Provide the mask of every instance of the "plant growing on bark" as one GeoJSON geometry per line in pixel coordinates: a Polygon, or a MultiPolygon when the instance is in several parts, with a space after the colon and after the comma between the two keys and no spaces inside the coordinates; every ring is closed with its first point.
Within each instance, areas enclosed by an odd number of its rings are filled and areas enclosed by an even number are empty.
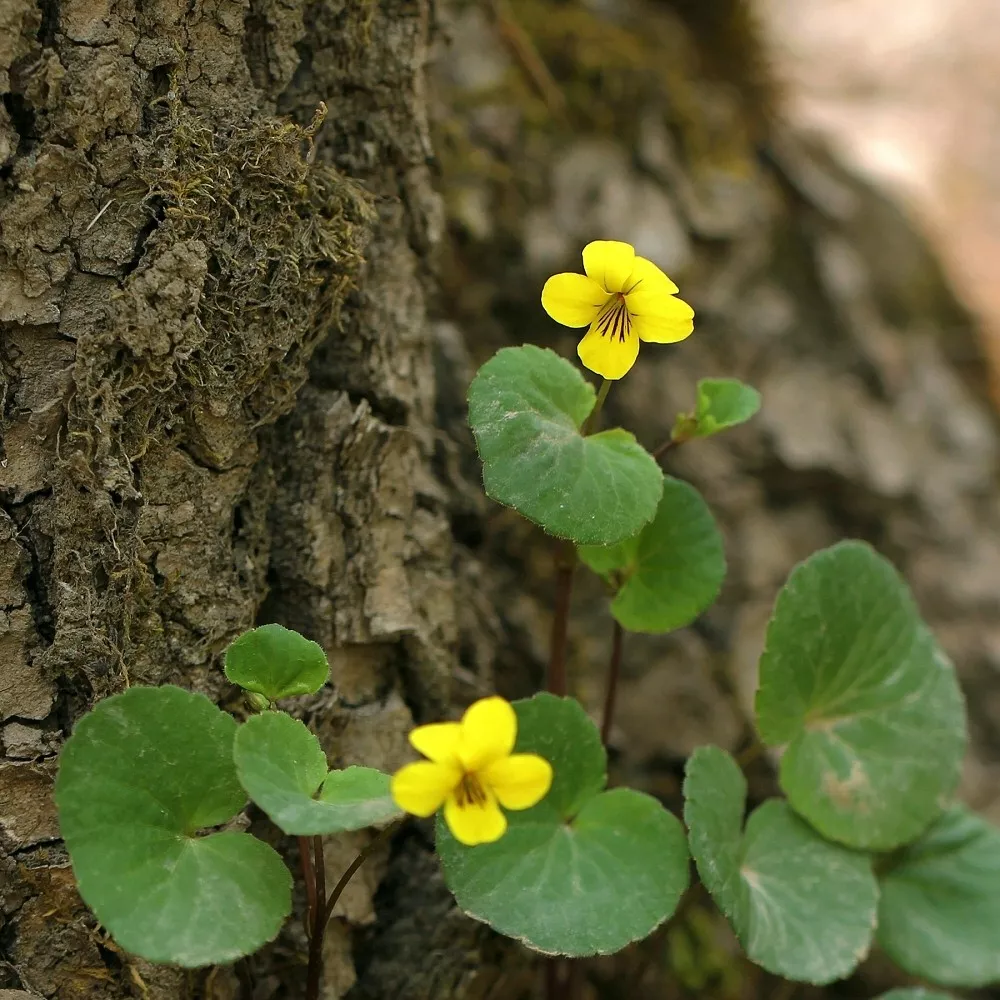
{"type": "MultiPolygon", "coordinates": [[[[943,986],[976,986],[1000,979],[1000,832],[953,801],[966,741],[965,712],[955,675],[894,568],[865,544],[848,540],[818,552],[795,568],[778,597],[767,635],[745,761],[773,749],[783,797],[758,803],[746,819],[747,785],[739,763],[720,747],[700,747],[686,764],[684,824],[655,798],[629,788],[606,788],[606,748],[626,632],[663,633],[687,626],[715,600],[725,576],[724,543],[706,503],[691,485],[663,473],[657,460],[670,449],[750,420],[761,404],[757,392],[733,379],[703,379],[696,387],[694,409],[677,417],[670,438],[650,454],[626,429],[598,429],[608,389],[635,364],[639,341],[677,342],[690,334],[693,314],[665,275],[625,244],[601,241],[584,250],[585,275],[557,275],[545,285],[542,305],[559,323],[590,327],[578,350],[585,365],[605,377],[598,391],[556,353],[529,345],[501,350],[479,370],[469,390],[469,413],[489,496],[521,513],[556,540],[557,583],[547,690],[513,704],[491,697],[472,705],[461,720],[419,726],[410,740],[424,758],[390,776],[364,766],[331,771],[315,736],[275,702],[317,691],[327,681],[328,663],[320,646],[275,624],[240,635],[226,653],[226,673],[258,712],[241,725],[202,696],[172,687],[135,688],[105,700],[80,722],[63,753],[56,793],[62,829],[83,897],[123,948],[152,960],[190,966],[232,961],[273,939],[291,911],[291,875],[276,851],[239,828],[237,819],[249,798],[284,832],[297,837],[307,894],[310,949],[307,998],[318,996],[322,932],[345,885],[373,848],[366,848],[327,895],[322,836],[375,826],[387,837],[404,811],[437,818],[436,843],[447,883],[463,911],[544,954],[571,958],[616,952],[672,917],[689,883],[689,858],[753,962],[786,979],[822,985],[849,974],[876,941],[906,970],[943,986]],[[613,651],[600,730],[568,692],[565,652],[572,582],[579,565],[601,576],[608,588],[613,651]]],[[[941,1000],[943,994],[917,989],[888,993],[884,1000],[941,1000]]]]}

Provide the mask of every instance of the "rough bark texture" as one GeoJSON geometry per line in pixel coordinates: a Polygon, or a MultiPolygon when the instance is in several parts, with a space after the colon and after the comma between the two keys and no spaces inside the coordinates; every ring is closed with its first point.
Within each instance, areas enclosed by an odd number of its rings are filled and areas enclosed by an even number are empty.
{"type": "MultiPolygon", "coordinates": [[[[574,350],[538,310],[538,287],[550,271],[576,267],[579,248],[590,237],[628,238],[681,278],[702,319],[697,336],[678,349],[647,349],[608,407],[651,445],[661,440],[699,375],[736,374],[762,386],[768,406],[752,428],[678,453],[671,469],[696,481],[720,514],[732,570],[723,600],[700,627],[657,642],[630,640],[618,735],[623,774],[672,800],[681,759],[698,742],[740,743],[739,711],[717,686],[724,675],[746,691],[772,594],[796,559],[845,533],[870,538],[899,563],[970,685],[977,746],[966,787],[975,805],[996,809],[997,515],[990,494],[999,462],[996,428],[979,395],[970,327],[918,239],[889,205],[769,125],[769,93],[752,37],[731,36],[689,3],[613,2],[605,10],[533,0],[441,9],[439,33],[428,0],[150,0],[0,0],[0,296],[3,446],[0,474],[0,987],[62,998],[236,996],[232,970],[183,973],[132,960],[101,935],[76,895],[49,797],[57,749],[77,718],[96,700],[133,683],[180,682],[239,710],[219,667],[225,645],[252,622],[278,620],[319,640],[330,652],[335,684],[303,707],[334,760],[392,768],[406,758],[405,730],[495,686],[517,695],[536,685],[544,655],[551,566],[545,540],[483,501],[463,408],[472,368],[501,344],[529,340],[574,350]],[[433,38],[442,40],[433,87],[425,71],[433,38]],[[739,77],[741,100],[716,71],[720,64],[739,77]]],[[[533,985],[526,956],[454,911],[420,829],[413,830],[353,885],[329,934],[326,996],[371,1000],[517,1000],[533,985]]],[[[669,997],[678,987],[657,939],[651,951],[587,970],[607,995],[669,997]]],[[[597,587],[580,588],[572,659],[580,695],[594,705],[609,635],[597,587]]],[[[302,996],[304,945],[296,925],[255,961],[259,997],[302,996]]],[[[773,995],[774,985],[725,955],[726,996],[773,995]]],[[[330,843],[330,878],[346,867],[365,834],[330,843]]],[[[716,952],[701,941],[698,960],[712,970],[716,952]]]]}

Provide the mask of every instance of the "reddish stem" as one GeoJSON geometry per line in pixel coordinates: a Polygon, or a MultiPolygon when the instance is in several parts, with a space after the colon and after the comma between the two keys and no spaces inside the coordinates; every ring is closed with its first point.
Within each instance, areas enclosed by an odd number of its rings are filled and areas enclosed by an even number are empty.
{"type": "Polygon", "coordinates": [[[576,560],[576,549],[571,542],[560,542],[556,552],[556,590],[550,641],[550,655],[546,689],[556,695],[565,696],[567,692],[566,652],[571,593],[576,560]]]}
{"type": "Polygon", "coordinates": [[[652,456],[657,461],[670,450],[681,443],[681,441],[670,438],[653,451],[652,456]]]}
{"type": "Polygon", "coordinates": [[[613,720],[622,659],[624,630],[616,620],[613,627],[613,636],[612,649],[606,691],[601,730],[602,743],[607,746],[613,720]]]}
{"type": "MultiPolygon", "coordinates": [[[[315,835],[312,839],[313,863],[313,890],[311,895],[313,900],[309,945],[307,977],[306,1000],[318,1000],[319,996],[323,966],[322,948],[326,923],[325,916],[325,864],[322,837],[315,835]]],[[[299,838],[306,839],[307,853],[309,846],[308,838],[299,838]]]]}
{"type": "Polygon", "coordinates": [[[305,918],[305,924],[307,936],[312,937],[317,905],[316,887],[314,878],[310,843],[308,837],[300,836],[298,842],[301,870],[307,897],[307,908],[305,918]]]}

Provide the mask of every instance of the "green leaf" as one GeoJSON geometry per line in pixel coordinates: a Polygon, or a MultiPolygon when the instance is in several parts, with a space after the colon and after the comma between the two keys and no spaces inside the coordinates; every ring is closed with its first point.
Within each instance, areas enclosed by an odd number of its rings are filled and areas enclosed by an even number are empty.
{"type": "Polygon", "coordinates": [[[606,760],[597,729],[576,701],[542,694],[515,704],[519,727],[516,752],[536,752],[553,763],[554,779],[551,793],[533,809],[508,813],[509,831],[495,843],[466,848],[454,839],[441,818],[437,827],[437,847],[448,885],[463,911],[540,952],[576,956],[613,953],[650,933],[673,913],[688,881],[688,854],[683,830],[678,820],[652,797],[627,789],[604,791],[606,760]]]}
{"type": "Polygon", "coordinates": [[[391,819],[401,814],[390,796],[390,776],[372,768],[354,767],[328,773],[326,758],[317,738],[299,721],[281,712],[268,712],[250,719],[239,728],[235,738],[234,755],[239,779],[251,798],[284,833],[300,836],[334,833],[362,829],[391,819]]]}
{"type": "Polygon", "coordinates": [[[878,892],[869,857],[823,840],[781,800],[769,800],[756,809],[742,828],[747,785],[737,764],[725,751],[712,746],[699,748],[688,761],[684,786],[685,812],[691,847],[702,882],[729,919],[749,958],[770,972],[789,979],[821,985],[846,976],[868,952],[873,933],[878,892]]]}
{"type": "Polygon", "coordinates": [[[877,1000],[954,1000],[947,994],[920,988],[900,988],[891,991],[880,996],[877,1000]]]}
{"type": "Polygon", "coordinates": [[[320,645],[278,624],[268,624],[244,633],[235,640],[226,651],[225,672],[228,679],[248,691],[261,695],[272,702],[285,697],[315,693],[326,683],[329,675],[329,666],[325,653],[320,645]]]}
{"type": "Polygon", "coordinates": [[[692,437],[703,437],[715,434],[748,421],[758,412],[761,406],[761,395],[757,390],[735,379],[703,379],[698,382],[696,407],[694,416],[696,424],[692,437]]]}
{"type": "Polygon", "coordinates": [[[158,688],[136,687],[103,701],[82,718],[62,751],[55,793],[61,827],[82,897],[124,950],[154,961],[190,967],[228,962],[254,951],[276,936],[291,907],[291,878],[274,849],[245,833],[225,832],[196,837],[198,830],[227,822],[242,809],[247,799],[238,781],[232,757],[236,722],[202,695],[167,686],[158,688]]]}
{"type": "Polygon", "coordinates": [[[528,345],[502,349],[479,370],[469,389],[469,419],[484,466],[484,488],[491,498],[514,509],[553,535],[583,544],[610,545],[631,537],[654,516],[662,488],[662,476],[656,461],[625,431],[617,428],[583,438],[579,430],[595,405],[595,391],[574,366],[548,349],[528,345]]]}
{"type": "Polygon", "coordinates": [[[964,705],[953,668],[922,621],[908,589],[890,563],[861,542],[844,542],[815,554],[795,569],[779,595],[767,633],[756,703],[759,731],[766,744],[787,746],[781,762],[780,780],[792,806],[826,836],[858,848],[887,850],[913,839],[939,814],[957,785],[966,739],[964,705]]]}
{"type": "Polygon", "coordinates": [[[947,986],[974,987],[1000,981],[1000,830],[963,807],[954,807],[939,818],[923,836],[890,859],[892,865],[882,879],[882,896],[879,912],[878,942],[897,963],[913,974],[947,986]]]}
{"type": "Polygon", "coordinates": [[[664,476],[663,493],[654,520],[635,537],[617,546],[605,547],[580,547],[579,552],[582,560],[599,574],[624,580],[611,605],[612,614],[624,629],[636,632],[663,633],[688,625],[715,600],[725,575],[726,565],[722,539],[710,510],[697,490],[688,483],[664,476]]]}

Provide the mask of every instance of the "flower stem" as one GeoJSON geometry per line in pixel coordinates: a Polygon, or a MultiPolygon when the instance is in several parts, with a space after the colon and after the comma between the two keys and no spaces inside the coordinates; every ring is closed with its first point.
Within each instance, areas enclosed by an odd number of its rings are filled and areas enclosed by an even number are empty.
{"type": "Polygon", "coordinates": [[[316,917],[317,905],[316,887],[314,877],[310,844],[308,837],[300,836],[298,842],[301,870],[307,897],[307,908],[305,918],[305,925],[307,936],[311,938],[316,917]]]}
{"type": "Polygon", "coordinates": [[[618,622],[614,620],[612,649],[601,728],[601,735],[602,743],[606,746],[608,742],[614,714],[622,657],[624,631],[618,622]]]}
{"type": "Polygon", "coordinates": [[[599,389],[594,407],[584,423],[580,433],[585,437],[595,431],[598,418],[602,410],[604,403],[613,384],[612,380],[604,379],[599,389]]]}
{"type": "Polygon", "coordinates": [[[375,850],[390,839],[393,834],[399,829],[405,820],[400,820],[385,827],[360,851],[358,855],[341,877],[328,897],[324,909],[322,926],[324,930],[341,896],[354,875],[375,850]]]}
{"type": "Polygon", "coordinates": [[[565,660],[570,606],[573,578],[577,558],[575,546],[570,542],[559,542],[555,555],[556,577],[556,591],[550,640],[550,655],[546,687],[549,692],[561,696],[566,695],[568,686],[565,660]]]}
{"type": "MultiPolygon", "coordinates": [[[[384,828],[364,847],[341,877],[325,902],[321,904],[312,926],[312,935],[310,939],[309,959],[305,1000],[318,1000],[322,970],[322,946],[326,927],[340,898],[353,876],[375,850],[397,830],[403,821],[399,821],[384,828]]],[[[325,869],[323,863],[323,849],[321,837],[312,838],[317,858],[316,862],[317,874],[314,885],[321,901],[325,895],[325,869]]]]}
{"type": "MultiPolygon", "coordinates": [[[[324,851],[322,836],[316,835],[313,839],[313,849],[315,872],[316,898],[319,904],[316,917],[317,925],[322,913],[321,905],[326,896],[326,877],[324,851]]],[[[322,932],[322,926],[318,926],[318,930],[322,932]]]]}
{"type": "MultiPolygon", "coordinates": [[[[322,974],[323,962],[322,948],[326,923],[324,919],[325,879],[325,861],[321,836],[314,836],[312,840],[313,858],[313,888],[312,899],[316,902],[311,911],[311,919],[308,960],[306,1000],[318,1000],[322,974]]],[[[308,853],[308,838],[299,838],[305,839],[308,853]]]]}

